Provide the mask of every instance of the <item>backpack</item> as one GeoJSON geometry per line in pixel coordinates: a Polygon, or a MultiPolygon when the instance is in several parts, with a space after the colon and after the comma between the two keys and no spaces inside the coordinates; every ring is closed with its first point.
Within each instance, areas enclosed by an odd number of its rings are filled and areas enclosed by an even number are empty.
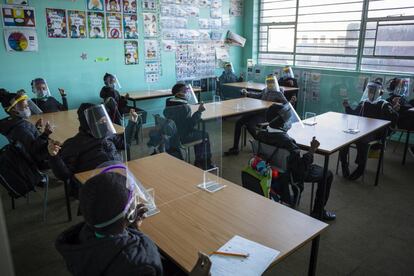
{"type": "Polygon", "coordinates": [[[19,143],[12,143],[3,147],[0,151],[0,182],[6,189],[11,197],[15,198],[24,197],[29,192],[35,190],[35,185],[39,184],[43,179],[34,162],[25,153],[22,147],[19,143]]]}

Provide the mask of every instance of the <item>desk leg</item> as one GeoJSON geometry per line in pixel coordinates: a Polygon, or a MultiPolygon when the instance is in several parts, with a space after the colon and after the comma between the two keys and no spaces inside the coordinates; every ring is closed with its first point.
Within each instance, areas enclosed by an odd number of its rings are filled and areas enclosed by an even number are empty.
{"type": "Polygon", "coordinates": [[[316,270],[318,251],[319,247],[320,235],[319,235],[312,240],[311,253],[308,271],[308,275],[311,276],[317,275],[316,274],[316,270]]]}
{"type": "Polygon", "coordinates": [[[404,151],[403,156],[402,165],[405,165],[406,161],[406,159],[409,143],[410,136],[410,132],[411,131],[407,130],[406,139],[404,147],[404,151]]]}
{"type": "Polygon", "coordinates": [[[202,139],[203,143],[202,141],[204,148],[204,168],[207,168],[207,160],[208,162],[207,158],[206,145],[205,141],[206,137],[205,135],[206,133],[206,127],[205,123],[206,124],[204,120],[202,122],[202,139]]]}
{"type": "MultiPolygon", "coordinates": [[[[326,194],[326,184],[329,166],[329,163],[330,155],[325,155],[324,158],[323,177],[324,181],[321,183],[323,183],[322,192],[323,190],[322,196],[318,199],[323,202],[318,202],[318,206],[324,206],[324,201],[326,194]]],[[[324,208],[321,208],[318,213],[317,216],[318,219],[322,219],[323,212],[324,208]]]]}
{"type": "Polygon", "coordinates": [[[385,144],[387,133],[387,129],[384,129],[383,137],[381,139],[381,144],[382,144],[381,148],[380,155],[377,167],[375,182],[375,186],[377,186],[379,181],[379,175],[381,170],[381,166],[383,165],[384,152],[385,144]]]}

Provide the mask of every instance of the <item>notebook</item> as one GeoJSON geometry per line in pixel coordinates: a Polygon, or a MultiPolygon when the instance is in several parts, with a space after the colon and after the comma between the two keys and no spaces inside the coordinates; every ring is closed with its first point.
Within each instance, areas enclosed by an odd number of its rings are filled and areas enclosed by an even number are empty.
{"type": "Polygon", "coordinates": [[[217,255],[211,255],[210,258],[212,262],[211,273],[212,276],[219,276],[236,275],[240,276],[247,275],[245,276],[262,275],[272,262],[276,259],[280,252],[276,250],[255,242],[236,235],[218,250],[223,252],[240,253],[250,255],[246,258],[217,255]]]}

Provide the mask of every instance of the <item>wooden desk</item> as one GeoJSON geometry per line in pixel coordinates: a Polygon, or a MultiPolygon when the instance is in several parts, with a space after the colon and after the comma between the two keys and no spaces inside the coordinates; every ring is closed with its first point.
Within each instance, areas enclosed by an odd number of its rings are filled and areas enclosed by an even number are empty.
{"type": "MultiPolygon", "coordinates": [[[[249,82],[235,82],[233,83],[226,83],[222,85],[227,86],[238,88],[255,91],[261,92],[267,86],[263,83],[249,82]]],[[[284,89],[285,92],[296,92],[300,89],[299,88],[291,87],[279,86],[284,89]]]]}
{"type": "MultiPolygon", "coordinates": [[[[154,188],[156,201],[161,213],[145,220],[141,228],[143,232],[150,236],[159,248],[188,273],[197,261],[197,251],[208,253],[219,248],[236,234],[280,251],[281,252],[274,264],[282,260],[308,242],[317,237],[326,229],[328,225],[289,208],[258,195],[226,180],[220,178],[220,181],[228,186],[213,194],[202,191],[195,186],[203,179],[203,171],[165,153],[128,162],[128,166],[137,178],[148,188],[154,188]]],[[[75,175],[81,182],[85,181],[90,173],[84,173],[75,175]]]]}
{"type": "MultiPolygon", "coordinates": [[[[28,119],[33,125],[41,118],[43,119],[43,123],[49,122],[53,128],[53,132],[49,137],[62,143],[66,140],[74,136],[78,133],[79,127],[79,122],[76,108],[72,110],[41,114],[37,115],[33,115],[28,119]]],[[[116,124],[114,124],[115,130],[119,133],[123,133],[124,130],[123,127],[116,124]]]]}

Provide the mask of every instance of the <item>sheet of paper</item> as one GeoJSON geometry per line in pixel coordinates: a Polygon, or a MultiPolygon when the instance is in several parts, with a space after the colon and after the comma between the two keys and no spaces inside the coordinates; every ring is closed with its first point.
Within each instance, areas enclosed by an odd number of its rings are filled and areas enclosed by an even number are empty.
{"type": "Polygon", "coordinates": [[[212,255],[210,258],[212,262],[211,273],[212,276],[225,275],[236,275],[240,276],[261,275],[276,258],[280,253],[279,251],[265,246],[236,235],[217,251],[236,253],[249,254],[247,258],[236,257],[217,255],[212,255]]]}

